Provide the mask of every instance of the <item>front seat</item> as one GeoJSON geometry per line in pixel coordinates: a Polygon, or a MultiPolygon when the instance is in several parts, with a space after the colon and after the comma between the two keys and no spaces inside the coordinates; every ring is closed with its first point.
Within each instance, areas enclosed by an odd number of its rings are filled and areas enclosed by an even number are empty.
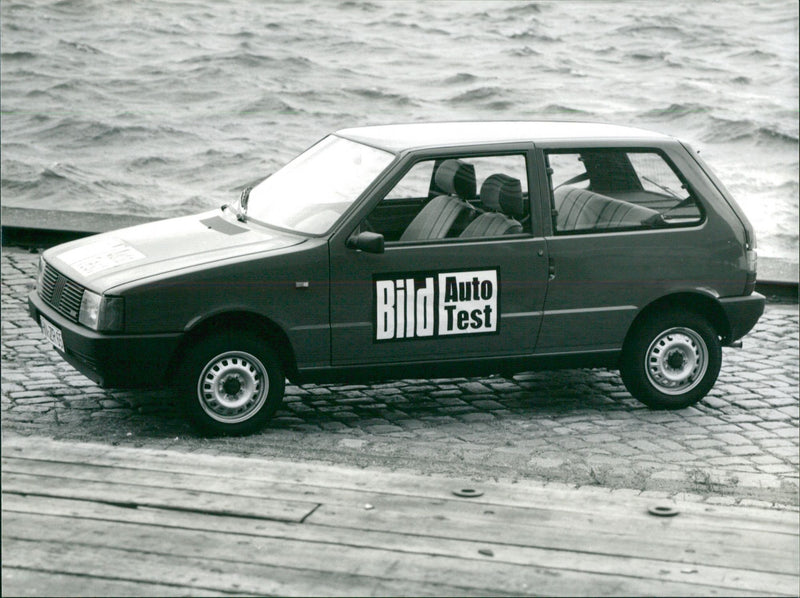
{"type": "Polygon", "coordinates": [[[435,239],[445,238],[457,220],[467,222],[474,209],[464,199],[475,197],[476,182],[474,166],[456,159],[450,159],[441,163],[437,169],[434,178],[436,186],[447,194],[438,196],[430,200],[414,218],[400,237],[399,242],[435,239]]]}
{"type": "Polygon", "coordinates": [[[481,187],[480,198],[484,208],[488,211],[480,215],[467,226],[461,234],[461,238],[490,237],[522,233],[524,227],[517,219],[525,219],[526,207],[519,180],[504,174],[493,174],[486,179],[481,187]]]}

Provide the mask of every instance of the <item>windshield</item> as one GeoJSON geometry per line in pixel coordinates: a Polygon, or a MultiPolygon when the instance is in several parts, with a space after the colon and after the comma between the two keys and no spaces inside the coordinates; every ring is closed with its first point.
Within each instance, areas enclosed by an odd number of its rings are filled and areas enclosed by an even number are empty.
{"type": "Polygon", "coordinates": [[[326,232],[377,176],[394,158],[394,154],[332,135],[323,139],[253,188],[250,194],[247,212],[250,217],[270,225],[308,234],[320,234],[326,232]]]}

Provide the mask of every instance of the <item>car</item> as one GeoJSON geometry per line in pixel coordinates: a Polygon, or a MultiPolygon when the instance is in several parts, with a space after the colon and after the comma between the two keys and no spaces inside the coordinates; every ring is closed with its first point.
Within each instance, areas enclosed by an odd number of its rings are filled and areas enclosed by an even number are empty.
{"type": "Polygon", "coordinates": [[[190,420],[206,433],[251,433],[264,425],[282,404],[286,378],[297,383],[505,374],[540,369],[605,367],[619,370],[628,392],[652,408],[680,409],[700,401],[714,385],[721,367],[722,346],[738,346],[763,313],[765,298],[756,291],[756,241],[752,225],[725,187],[690,146],[672,137],[631,127],[598,123],[489,121],[398,124],[346,128],[326,136],[230,204],[199,214],[159,221],[89,237],[48,249],[41,255],[36,288],[29,296],[29,312],[61,356],[100,386],[129,388],[172,385],[179,390],[190,420]]]}

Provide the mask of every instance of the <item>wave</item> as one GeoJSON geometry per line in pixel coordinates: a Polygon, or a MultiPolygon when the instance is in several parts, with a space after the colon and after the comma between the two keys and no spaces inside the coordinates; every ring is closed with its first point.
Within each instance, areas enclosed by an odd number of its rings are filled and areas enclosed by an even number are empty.
{"type": "Polygon", "coordinates": [[[501,87],[478,87],[452,97],[447,101],[452,104],[469,103],[474,103],[494,98],[501,95],[504,91],[501,87]]]}
{"type": "Polygon", "coordinates": [[[247,104],[237,111],[240,114],[271,114],[278,113],[299,115],[306,111],[293,105],[281,99],[271,96],[265,96],[258,100],[247,104]]]}
{"type": "Polygon", "coordinates": [[[38,139],[60,142],[66,142],[77,147],[95,147],[101,150],[106,146],[121,143],[129,143],[139,140],[151,142],[155,139],[168,139],[171,143],[192,141],[196,142],[199,138],[196,133],[177,128],[164,124],[143,124],[129,125],[111,124],[106,122],[81,120],[73,118],[63,118],[52,125],[38,130],[36,135],[38,139]]]}
{"type": "Polygon", "coordinates": [[[102,54],[103,52],[93,46],[85,43],[69,41],[65,40],[59,40],[59,47],[79,51],[77,52],[92,54],[102,54]]]}
{"type": "Polygon", "coordinates": [[[755,133],[756,139],[765,139],[773,141],[785,142],[791,144],[798,145],[798,135],[783,131],[770,127],[759,127],[755,133]]]}
{"type": "Polygon", "coordinates": [[[788,144],[796,147],[798,143],[798,134],[786,131],[774,126],[766,125],[760,125],[748,119],[741,119],[737,120],[718,117],[713,115],[709,117],[710,124],[706,126],[706,130],[702,138],[705,142],[723,143],[739,142],[743,141],[754,142],[759,145],[775,143],[782,144],[788,144]]]}
{"type": "Polygon", "coordinates": [[[144,156],[131,160],[128,164],[129,169],[135,170],[142,169],[149,169],[153,167],[159,167],[171,164],[176,164],[175,160],[166,158],[161,156],[144,156]]]}
{"type": "Polygon", "coordinates": [[[416,105],[416,101],[404,94],[389,92],[373,88],[345,88],[345,92],[373,101],[388,101],[397,105],[405,106],[416,105]]]}
{"type": "Polygon", "coordinates": [[[595,117],[592,112],[577,108],[558,104],[547,104],[540,112],[547,115],[563,115],[565,114],[573,116],[578,115],[590,116],[595,117]]]}
{"type": "Polygon", "coordinates": [[[693,36],[684,28],[662,24],[637,24],[633,25],[628,25],[617,28],[614,33],[615,36],[619,36],[623,39],[627,37],[646,37],[652,39],[653,41],[666,38],[670,38],[684,40],[690,40],[693,36]]]}
{"type": "Polygon", "coordinates": [[[349,0],[346,1],[341,3],[340,2],[339,7],[345,9],[355,9],[367,12],[373,12],[379,9],[379,6],[370,2],[356,2],[349,0]]]}
{"type": "Polygon", "coordinates": [[[52,208],[52,197],[71,196],[75,195],[84,200],[100,196],[97,189],[93,187],[93,175],[74,166],[57,163],[46,167],[33,168],[27,163],[24,168],[12,167],[8,161],[4,160],[0,182],[0,187],[6,204],[10,198],[12,205],[27,205],[32,202],[49,203],[52,208]]]}
{"type": "Polygon", "coordinates": [[[526,45],[526,46],[514,48],[506,52],[510,55],[517,57],[522,57],[539,56],[542,54],[540,52],[526,45]]]}
{"type": "Polygon", "coordinates": [[[13,52],[4,52],[0,53],[0,59],[4,62],[16,62],[29,61],[37,59],[40,56],[32,52],[26,51],[15,51],[13,52]]]}
{"type": "Polygon", "coordinates": [[[663,62],[668,58],[668,53],[664,51],[650,50],[652,51],[637,51],[626,55],[625,57],[638,62],[659,61],[663,62]]]}
{"type": "MultiPolygon", "coordinates": [[[[393,28],[400,28],[407,29],[426,34],[431,34],[441,36],[451,36],[451,32],[440,28],[422,26],[414,22],[400,22],[398,21],[393,23],[393,28]]],[[[382,27],[386,25],[382,22],[374,22],[369,25],[375,27],[382,27]]]]}
{"type": "Polygon", "coordinates": [[[639,117],[647,119],[676,119],[688,116],[695,116],[704,114],[708,114],[711,110],[710,106],[706,106],[695,103],[680,104],[671,104],[667,107],[663,108],[655,108],[639,113],[639,117]]]}
{"type": "Polygon", "coordinates": [[[469,73],[460,72],[444,80],[443,83],[446,85],[455,85],[474,82],[478,80],[478,77],[469,73]]]}
{"type": "Polygon", "coordinates": [[[754,59],[760,61],[771,61],[777,59],[777,55],[771,52],[766,52],[759,49],[744,51],[732,54],[728,58],[739,58],[754,59]]]}
{"type": "Polygon", "coordinates": [[[274,68],[278,69],[289,67],[308,69],[316,65],[305,56],[291,56],[279,58],[269,55],[239,50],[225,53],[207,54],[196,56],[182,60],[179,64],[190,65],[197,65],[201,69],[208,66],[218,66],[232,64],[250,69],[274,68]]]}
{"type": "Polygon", "coordinates": [[[496,100],[498,101],[493,101],[486,104],[486,108],[491,111],[510,111],[516,106],[515,102],[508,100],[496,100]]]}
{"type": "Polygon", "coordinates": [[[507,37],[513,40],[525,40],[548,43],[558,43],[563,41],[562,37],[550,35],[538,32],[537,30],[528,30],[512,34],[507,37]]]}
{"type": "Polygon", "coordinates": [[[521,4],[517,4],[505,9],[505,12],[516,15],[523,14],[540,14],[543,9],[542,5],[536,3],[532,3],[521,4]]]}

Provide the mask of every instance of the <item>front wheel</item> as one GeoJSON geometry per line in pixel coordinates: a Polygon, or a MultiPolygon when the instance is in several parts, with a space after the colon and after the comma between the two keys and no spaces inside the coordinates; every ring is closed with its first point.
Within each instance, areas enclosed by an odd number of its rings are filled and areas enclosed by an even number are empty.
{"type": "Polygon", "coordinates": [[[283,397],[285,381],[280,363],[264,339],[244,332],[237,334],[232,332],[205,337],[189,350],[180,373],[182,392],[188,417],[201,431],[213,433],[243,434],[252,432],[263,426],[279,407],[283,397]]]}
{"type": "Polygon", "coordinates": [[[720,340],[715,331],[705,318],[692,312],[671,311],[661,314],[655,314],[636,327],[625,344],[620,363],[620,371],[624,384],[632,395],[650,407],[662,409],[677,409],[687,407],[700,401],[714,385],[720,370],[722,353],[720,340]]]}

